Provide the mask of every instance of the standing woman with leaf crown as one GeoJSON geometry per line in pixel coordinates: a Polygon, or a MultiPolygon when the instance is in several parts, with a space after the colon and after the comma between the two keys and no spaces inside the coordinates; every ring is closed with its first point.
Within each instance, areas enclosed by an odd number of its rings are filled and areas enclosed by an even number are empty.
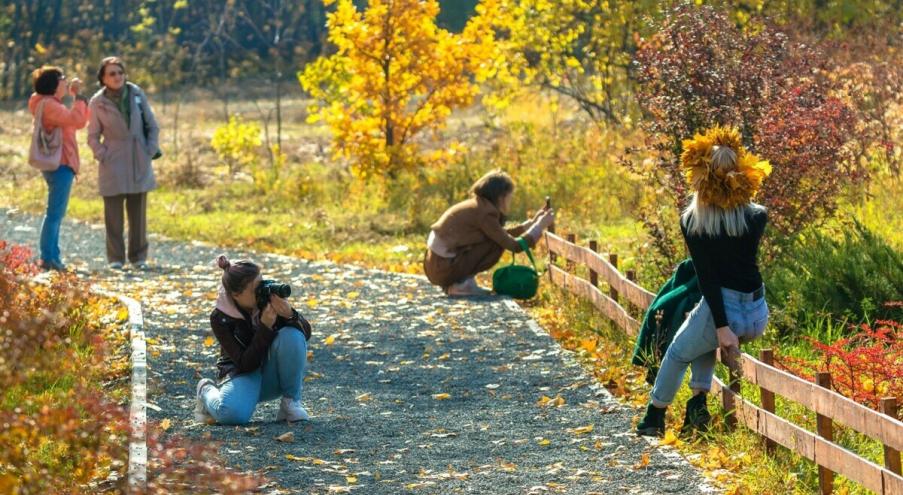
{"type": "Polygon", "coordinates": [[[762,336],[769,318],[764,287],[757,262],[757,254],[767,221],[766,208],[751,201],[771,169],[769,164],[743,148],[739,132],[735,129],[716,127],[683,142],[681,164],[692,191],[691,201],[681,215],[680,226],[696,271],[703,298],[683,322],[666,352],[656,379],[644,417],[637,427],[638,435],[664,436],[666,409],[673,401],[689,365],[692,375],[690,386],[694,394],[687,404],[682,432],[706,431],[711,417],[706,406],[706,397],[712,383],[717,349],[728,355],[739,353],[739,344],[762,336]]]}

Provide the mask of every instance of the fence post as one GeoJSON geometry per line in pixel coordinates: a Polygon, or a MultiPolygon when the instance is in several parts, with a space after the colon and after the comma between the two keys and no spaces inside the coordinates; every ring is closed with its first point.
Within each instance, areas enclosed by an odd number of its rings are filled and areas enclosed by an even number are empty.
{"type": "MultiPolygon", "coordinates": [[[[594,270],[590,269],[590,282],[593,286],[598,287],[598,274],[594,270]]],[[[594,252],[598,252],[598,245],[596,240],[589,240],[589,246],[590,250],[594,252]]]]}
{"type": "MultiPolygon", "coordinates": [[[[760,392],[762,408],[766,411],[774,414],[776,410],[775,397],[774,392],[768,390],[760,387],[760,392]]],[[[774,363],[774,355],[772,349],[762,349],[760,352],[760,360],[765,364],[772,367],[774,363]]],[[[777,443],[769,438],[765,437],[765,444],[766,450],[769,454],[773,454],[776,449],[777,443]]]]}
{"type": "Polygon", "coordinates": [[[741,389],[739,363],[737,359],[739,352],[735,355],[726,354],[722,352],[723,348],[718,350],[719,355],[720,353],[721,362],[727,366],[728,370],[728,388],[722,392],[722,401],[723,407],[726,413],[725,418],[726,425],[730,428],[735,428],[737,423],[736,412],[736,398],[740,395],[741,389]]]}
{"type": "MultiPolygon", "coordinates": [[[[896,474],[901,475],[901,459],[900,452],[897,450],[885,445],[884,448],[884,464],[886,468],[896,474]]],[[[896,398],[892,397],[888,398],[882,398],[880,402],[880,407],[882,413],[896,419],[898,418],[897,413],[897,403],[896,398]]]]}
{"type": "MultiPolygon", "coordinates": [[[[549,253],[550,261],[552,265],[556,262],[557,258],[556,254],[550,250],[549,253]]],[[[547,232],[553,234],[555,234],[555,224],[553,223],[547,228],[547,232]]],[[[551,270],[550,273],[551,275],[551,270]]]]}
{"type": "MultiPolygon", "coordinates": [[[[818,469],[819,475],[819,482],[820,492],[824,495],[832,494],[833,488],[834,473],[826,467],[819,465],[818,469]]],[[[817,413],[817,422],[816,427],[818,435],[828,441],[833,441],[833,424],[831,418],[817,413]]],[[[831,374],[828,372],[818,372],[816,376],[816,382],[818,386],[829,389],[831,388],[831,374]]]]}
{"type": "MultiPolygon", "coordinates": [[[[636,274],[635,270],[626,270],[626,278],[630,281],[636,283],[636,274]]],[[[636,308],[633,304],[628,302],[623,305],[625,309],[629,308],[630,311],[636,313],[636,308]]]]}
{"type": "MultiPolygon", "coordinates": [[[[575,262],[569,258],[566,258],[566,269],[570,274],[575,274],[575,262]]],[[[567,234],[566,238],[569,243],[576,245],[576,234],[567,234]]]]}
{"type": "MultiPolygon", "coordinates": [[[[618,266],[618,255],[614,253],[609,253],[609,262],[616,270],[618,266]]],[[[609,284],[610,286],[610,296],[616,303],[618,300],[618,293],[616,289],[615,289],[613,285],[609,284]]]]}

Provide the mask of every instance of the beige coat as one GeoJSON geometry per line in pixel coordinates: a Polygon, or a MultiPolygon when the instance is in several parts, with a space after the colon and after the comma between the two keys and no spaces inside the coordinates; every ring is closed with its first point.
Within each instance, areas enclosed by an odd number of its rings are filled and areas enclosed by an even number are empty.
{"type": "Polygon", "coordinates": [[[99,165],[99,191],[101,196],[111,196],[147,192],[157,187],[151,161],[151,157],[158,151],[159,127],[145,95],[137,85],[127,83],[130,91],[129,100],[131,107],[131,125],[127,126],[125,120],[115,103],[103,95],[103,88],[90,99],[89,107],[91,112],[88,128],[88,143],[99,165]],[[144,129],[145,123],[147,127],[147,138],[144,129]]]}

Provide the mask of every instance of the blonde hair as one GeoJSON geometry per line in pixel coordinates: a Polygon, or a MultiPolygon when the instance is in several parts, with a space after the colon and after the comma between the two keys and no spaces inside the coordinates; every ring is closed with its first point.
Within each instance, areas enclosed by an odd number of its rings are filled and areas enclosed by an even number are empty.
{"type": "MultiPolygon", "coordinates": [[[[686,228],[688,234],[697,236],[701,235],[718,236],[725,234],[732,237],[738,237],[748,232],[748,215],[754,212],[764,210],[762,206],[752,202],[732,208],[726,209],[701,201],[697,191],[693,191],[689,205],[684,209],[681,215],[682,222],[686,228]]],[[[737,169],[737,154],[731,147],[714,145],[712,149],[711,161],[713,170],[729,172],[737,169]]]]}

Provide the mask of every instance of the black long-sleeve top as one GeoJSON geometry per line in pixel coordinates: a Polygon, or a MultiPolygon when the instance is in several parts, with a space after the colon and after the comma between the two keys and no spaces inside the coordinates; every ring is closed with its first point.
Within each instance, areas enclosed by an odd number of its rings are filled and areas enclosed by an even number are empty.
{"type": "Polygon", "coordinates": [[[700,289],[711,310],[716,328],[728,326],[721,289],[723,287],[746,293],[753,292],[762,286],[762,279],[757,263],[757,252],[767,221],[767,213],[763,208],[748,212],[748,229],[743,235],[732,237],[723,232],[720,236],[697,235],[689,235],[685,223],[681,221],[681,230],[688,247],[697,273],[700,289]]]}

